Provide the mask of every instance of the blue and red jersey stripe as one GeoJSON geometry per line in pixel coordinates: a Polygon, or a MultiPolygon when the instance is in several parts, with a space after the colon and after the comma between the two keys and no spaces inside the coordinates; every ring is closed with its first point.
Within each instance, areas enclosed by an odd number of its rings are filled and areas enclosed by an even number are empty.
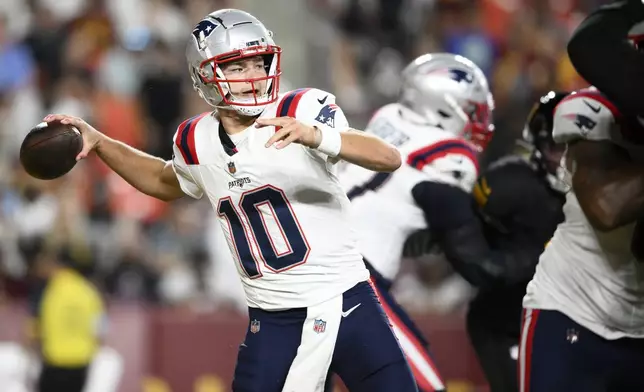
{"type": "Polygon", "coordinates": [[[444,157],[449,154],[459,154],[468,157],[474,164],[478,172],[479,167],[476,149],[471,144],[464,140],[456,139],[447,139],[422,148],[411,153],[408,157],[407,164],[420,170],[422,170],[424,166],[430,164],[437,159],[444,157]]]}
{"type": "Polygon", "coordinates": [[[199,164],[199,160],[196,149],[195,140],[195,132],[196,126],[200,119],[211,113],[209,111],[190,118],[181,123],[178,129],[178,133],[175,142],[184,159],[187,164],[192,165],[199,164]]]}
{"type": "MultiPolygon", "coordinates": [[[[297,108],[299,103],[303,96],[307,91],[311,90],[311,88],[300,88],[302,89],[297,89],[290,92],[285,95],[278,106],[276,113],[276,117],[295,117],[297,108]]],[[[280,127],[276,127],[277,131],[280,127]]]]}

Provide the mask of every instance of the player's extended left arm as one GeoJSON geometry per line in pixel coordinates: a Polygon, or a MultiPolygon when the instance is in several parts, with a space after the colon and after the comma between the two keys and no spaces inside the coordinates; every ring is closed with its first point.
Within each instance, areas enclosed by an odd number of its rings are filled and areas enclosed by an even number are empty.
{"type": "Polygon", "coordinates": [[[370,170],[381,172],[392,172],[398,169],[401,165],[401,155],[397,148],[374,135],[349,128],[339,132],[341,143],[340,150],[337,157],[350,163],[355,164],[370,170]]]}

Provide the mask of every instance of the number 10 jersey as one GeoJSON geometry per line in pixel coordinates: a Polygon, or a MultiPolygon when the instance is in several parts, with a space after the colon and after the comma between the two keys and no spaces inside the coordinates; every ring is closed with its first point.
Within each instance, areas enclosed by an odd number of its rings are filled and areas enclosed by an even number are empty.
{"type": "MultiPolygon", "coordinates": [[[[274,127],[256,128],[252,126],[238,134],[227,136],[214,113],[206,113],[187,120],[181,124],[175,136],[173,165],[183,191],[194,198],[208,197],[218,217],[244,287],[248,306],[269,310],[309,307],[326,301],[346,291],[369,276],[362,259],[348,213],[351,204],[337,181],[335,162],[326,155],[298,144],[292,144],[281,150],[272,147],[266,148],[265,144],[275,131],[274,127]]],[[[317,89],[300,89],[285,94],[265,109],[261,117],[293,117],[305,123],[313,124],[317,121],[328,126],[347,126],[346,120],[331,94],[317,89]]]]}

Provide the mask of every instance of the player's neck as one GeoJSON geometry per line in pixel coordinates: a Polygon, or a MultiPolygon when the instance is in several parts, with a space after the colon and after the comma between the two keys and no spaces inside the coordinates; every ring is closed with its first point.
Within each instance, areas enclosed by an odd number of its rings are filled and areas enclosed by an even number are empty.
{"type": "Polygon", "coordinates": [[[240,114],[233,110],[222,109],[218,109],[217,112],[220,121],[226,133],[230,135],[236,134],[243,131],[252,125],[253,125],[257,117],[258,116],[252,116],[252,117],[240,115],[240,114]]]}

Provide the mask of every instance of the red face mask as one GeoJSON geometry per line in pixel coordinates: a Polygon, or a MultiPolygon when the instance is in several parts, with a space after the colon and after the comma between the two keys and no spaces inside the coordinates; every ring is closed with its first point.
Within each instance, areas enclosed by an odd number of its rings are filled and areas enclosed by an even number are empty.
{"type": "Polygon", "coordinates": [[[488,105],[484,103],[479,103],[470,101],[469,106],[465,111],[468,117],[469,121],[464,130],[465,134],[475,146],[479,148],[482,152],[487,147],[493,135],[494,127],[491,122],[491,113],[488,105]]]}
{"type": "Polygon", "coordinates": [[[222,103],[226,105],[247,106],[259,106],[272,103],[277,100],[279,91],[279,84],[281,73],[281,50],[280,46],[271,45],[267,46],[259,46],[251,47],[222,54],[202,61],[199,68],[199,77],[204,84],[215,85],[223,99],[222,103]],[[261,56],[267,59],[271,59],[266,66],[272,68],[274,62],[275,67],[273,72],[269,69],[266,76],[251,78],[241,78],[231,79],[225,78],[221,70],[221,66],[228,63],[254,57],[261,56]],[[253,93],[253,99],[247,102],[240,102],[233,100],[227,85],[229,83],[248,83],[253,93]],[[258,96],[257,92],[260,91],[260,83],[266,80],[267,88],[266,94],[269,99],[263,99],[264,95],[258,96]]]}

